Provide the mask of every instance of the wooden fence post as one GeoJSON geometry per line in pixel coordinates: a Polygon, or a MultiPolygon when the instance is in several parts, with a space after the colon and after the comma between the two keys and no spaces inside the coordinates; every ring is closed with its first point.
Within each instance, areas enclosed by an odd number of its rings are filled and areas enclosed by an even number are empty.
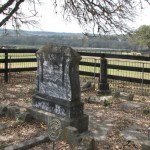
{"type": "Polygon", "coordinates": [[[5,51],[5,57],[4,70],[5,70],[4,73],[4,79],[7,84],[8,82],[8,53],[6,49],[5,51]]]}

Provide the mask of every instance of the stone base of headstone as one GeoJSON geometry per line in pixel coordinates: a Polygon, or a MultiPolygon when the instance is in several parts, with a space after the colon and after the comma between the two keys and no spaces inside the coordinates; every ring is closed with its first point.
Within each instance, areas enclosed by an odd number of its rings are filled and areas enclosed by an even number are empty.
{"type": "Polygon", "coordinates": [[[99,86],[97,91],[97,95],[104,95],[112,93],[111,92],[109,89],[109,84],[107,83],[101,83],[97,86],[99,86]]]}
{"type": "Polygon", "coordinates": [[[73,126],[73,127],[77,128],[77,129],[79,133],[86,132],[88,130],[88,126],[89,116],[85,114],[82,115],[76,118],[69,118],[61,117],[60,115],[60,117],[52,113],[44,111],[45,110],[41,110],[31,107],[32,108],[28,108],[28,111],[35,119],[40,121],[43,122],[48,125],[50,122],[52,120],[56,118],[60,120],[62,124],[62,128],[64,129],[69,126],[73,126]]]}
{"type": "Polygon", "coordinates": [[[32,97],[32,105],[35,109],[36,108],[53,113],[59,116],[67,118],[76,118],[83,115],[83,103],[79,101],[67,101],[62,99],[54,98],[56,97],[45,96],[41,94],[37,94],[32,97]]]}

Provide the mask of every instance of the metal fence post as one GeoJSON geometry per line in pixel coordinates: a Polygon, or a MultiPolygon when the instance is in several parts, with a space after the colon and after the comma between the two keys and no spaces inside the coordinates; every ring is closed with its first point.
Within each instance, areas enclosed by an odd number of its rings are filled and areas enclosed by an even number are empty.
{"type": "Polygon", "coordinates": [[[5,70],[4,73],[4,79],[7,84],[8,82],[8,53],[6,49],[5,51],[5,57],[4,70],[5,70]]]}
{"type": "Polygon", "coordinates": [[[110,92],[109,88],[109,84],[107,82],[107,58],[106,60],[104,53],[102,57],[101,56],[100,67],[100,77],[99,82],[98,89],[97,93],[100,94],[109,94],[110,92]]]}

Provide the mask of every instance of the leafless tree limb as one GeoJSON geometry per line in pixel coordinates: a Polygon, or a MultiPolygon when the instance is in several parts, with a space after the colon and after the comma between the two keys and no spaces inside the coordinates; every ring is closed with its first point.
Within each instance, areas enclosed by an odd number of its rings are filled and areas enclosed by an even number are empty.
{"type": "Polygon", "coordinates": [[[38,23],[34,20],[31,20],[31,18],[36,17],[38,13],[36,9],[36,6],[39,2],[39,0],[8,0],[7,2],[2,4],[2,1],[0,4],[0,16],[1,18],[0,23],[0,27],[4,26],[10,22],[11,22],[11,23],[14,28],[14,29],[18,30],[22,24],[31,25],[37,24],[38,23]],[[24,2],[28,2],[29,5],[31,9],[29,11],[27,16],[25,11],[24,13],[21,7],[24,2]]]}
{"type": "MultiPolygon", "coordinates": [[[[127,26],[127,22],[133,20],[135,15],[135,8],[141,6],[141,8],[143,7],[143,3],[145,3],[146,2],[149,6],[150,4],[150,0],[52,0],[48,2],[52,2],[55,9],[59,11],[61,7],[63,11],[63,15],[64,19],[70,20],[73,18],[77,19],[80,25],[86,28],[89,26],[93,26],[93,34],[96,30],[96,32],[103,33],[118,32],[118,30],[123,32],[127,32],[130,30],[127,26]]],[[[36,5],[42,3],[40,2],[44,0],[6,0],[8,1],[4,3],[0,2],[0,18],[2,18],[0,21],[0,27],[4,26],[5,25],[10,21],[12,21],[12,25],[17,29],[22,25],[20,24],[26,24],[30,25],[35,23],[37,23],[29,18],[37,16],[38,12],[37,13],[36,5]],[[22,4],[26,2],[28,2],[30,9],[32,5],[32,9],[29,10],[30,16],[26,16],[26,12],[24,12],[21,8],[22,4]]]]}
{"type": "MultiPolygon", "coordinates": [[[[135,8],[140,5],[142,6],[142,4],[144,1],[150,4],[150,0],[139,0],[138,2],[135,0],[64,0],[63,3],[61,3],[63,10],[64,14],[64,18],[73,17],[78,20],[79,24],[85,26],[92,25],[94,29],[93,28],[93,32],[95,28],[97,28],[97,32],[102,33],[107,33],[112,31],[116,32],[119,30],[124,32],[128,32],[130,30],[129,29],[126,24],[127,21],[131,21],[134,19],[135,13],[135,8]]],[[[59,1],[57,0],[53,0],[55,4],[59,4],[59,1]]],[[[56,5],[57,7],[59,6],[57,5],[56,5]]]]}

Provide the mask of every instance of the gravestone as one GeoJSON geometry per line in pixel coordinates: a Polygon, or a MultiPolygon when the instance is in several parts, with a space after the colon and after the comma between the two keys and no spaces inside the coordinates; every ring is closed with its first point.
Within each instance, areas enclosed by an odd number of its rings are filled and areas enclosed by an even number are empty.
{"type": "Polygon", "coordinates": [[[101,58],[100,65],[100,76],[99,81],[97,94],[100,95],[105,95],[110,94],[111,90],[110,92],[109,86],[109,83],[107,81],[107,67],[108,69],[107,64],[107,58],[106,60],[104,53],[101,58]]]}
{"type": "Polygon", "coordinates": [[[36,78],[36,90],[35,94],[32,99],[32,106],[29,110],[35,118],[40,120],[48,124],[52,119],[57,118],[61,120],[63,127],[68,126],[72,126],[78,129],[79,133],[83,132],[88,130],[88,116],[84,114],[83,109],[83,104],[80,98],[80,90],[79,73],[78,71],[79,67],[79,63],[81,58],[78,53],[73,50],[73,49],[69,47],[61,46],[50,45],[42,48],[37,51],[37,56],[38,66],[36,78]]]}

